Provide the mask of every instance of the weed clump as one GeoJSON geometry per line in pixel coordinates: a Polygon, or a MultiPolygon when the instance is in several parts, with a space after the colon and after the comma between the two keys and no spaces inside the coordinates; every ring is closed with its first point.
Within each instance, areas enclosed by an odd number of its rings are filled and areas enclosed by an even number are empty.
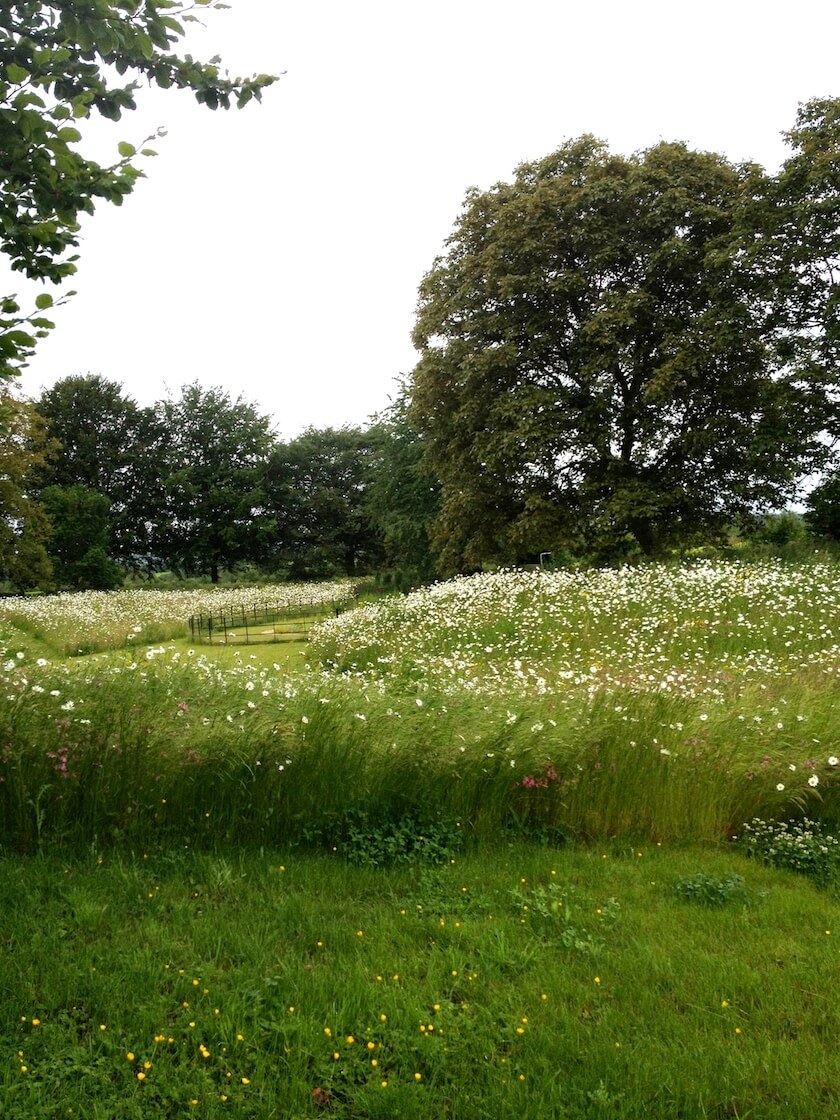
{"type": "Polygon", "coordinates": [[[679,879],[674,886],[675,895],[683,901],[707,907],[720,907],[745,898],[744,881],[743,876],[734,874],[725,877],[699,872],[691,876],[679,879]]]}
{"type": "Polygon", "coordinates": [[[818,823],[807,818],[778,822],[755,818],[743,826],[743,831],[737,839],[746,854],[768,865],[797,872],[810,878],[823,887],[840,884],[840,838],[826,833],[818,823]]]}

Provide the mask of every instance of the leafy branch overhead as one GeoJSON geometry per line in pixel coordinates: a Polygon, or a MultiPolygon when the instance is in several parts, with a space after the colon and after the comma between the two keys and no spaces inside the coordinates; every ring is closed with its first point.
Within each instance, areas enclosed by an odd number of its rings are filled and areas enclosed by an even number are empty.
{"type": "MultiPolygon", "coordinates": [[[[80,214],[91,214],[99,200],[119,205],[143,173],[132,161],[138,155],[155,155],[153,149],[120,142],[118,161],[107,167],[85,157],[77,147],[84,137],[78,125],[95,114],[114,121],[136,107],[135,94],[142,81],[164,88],[192,89],[198,101],[212,109],[244,106],[277,79],[267,74],[232,78],[220,69],[218,57],[205,63],[175,51],[188,23],[198,20],[195,11],[227,7],[213,0],[184,4],[167,0],[61,0],[0,4],[0,249],[15,269],[31,279],[59,283],[75,272],[80,214]]],[[[12,376],[24,364],[38,337],[53,326],[47,319],[28,323],[11,298],[4,301],[0,333],[0,379],[12,376]]],[[[38,311],[53,305],[51,297],[41,296],[38,311]]]]}

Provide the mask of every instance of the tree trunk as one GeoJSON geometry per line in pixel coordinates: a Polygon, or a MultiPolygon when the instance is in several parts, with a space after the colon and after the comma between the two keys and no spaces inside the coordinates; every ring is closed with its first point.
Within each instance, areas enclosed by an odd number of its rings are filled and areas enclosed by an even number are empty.
{"type": "Polygon", "coordinates": [[[636,539],[645,557],[653,560],[661,555],[661,546],[650,520],[645,518],[631,518],[628,522],[628,526],[631,532],[636,539]]]}

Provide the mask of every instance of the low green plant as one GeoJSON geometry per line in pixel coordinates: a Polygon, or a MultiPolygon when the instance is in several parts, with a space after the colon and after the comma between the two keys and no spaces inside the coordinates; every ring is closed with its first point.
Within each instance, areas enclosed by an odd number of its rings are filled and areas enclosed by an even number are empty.
{"type": "Polygon", "coordinates": [[[460,851],[464,839],[459,822],[439,818],[422,822],[410,815],[377,823],[364,810],[348,813],[345,824],[346,834],[340,851],[348,862],[362,866],[375,867],[393,864],[430,864],[448,862],[460,851]]]}
{"type": "Polygon", "coordinates": [[[596,906],[591,900],[583,900],[575,886],[552,881],[545,885],[526,886],[522,883],[510,892],[511,900],[519,913],[532,921],[542,919],[545,927],[551,929],[558,942],[565,948],[592,955],[603,949],[605,944],[604,933],[615,925],[620,907],[616,899],[611,897],[596,906]]]}
{"type": "Polygon", "coordinates": [[[702,872],[697,872],[691,876],[680,878],[674,885],[674,891],[677,897],[684,901],[708,907],[719,907],[745,898],[744,877],[738,874],[734,874],[724,877],[702,872]]]}
{"type": "Polygon", "coordinates": [[[771,866],[793,871],[807,876],[822,886],[840,885],[840,838],[826,832],[820,824],[809,819],[782,821],[771,821],[755,818],[744,825],[738,840],[746,854],[771,866]]]}

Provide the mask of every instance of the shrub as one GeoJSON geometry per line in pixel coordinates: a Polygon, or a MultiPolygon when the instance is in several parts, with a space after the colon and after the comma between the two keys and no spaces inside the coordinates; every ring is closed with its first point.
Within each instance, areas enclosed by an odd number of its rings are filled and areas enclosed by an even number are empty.
{"type": "Polygon", "coordinates": [[[837,880],[840,869],[840,839],[823,831],[819,824],[806,818],[784,822],[774,822],[755,818],[750,822],[744,824],[742,833],[738,840],[747,854],[771,866],[794,871],[808,876],[824,887],[837,880]]]}

